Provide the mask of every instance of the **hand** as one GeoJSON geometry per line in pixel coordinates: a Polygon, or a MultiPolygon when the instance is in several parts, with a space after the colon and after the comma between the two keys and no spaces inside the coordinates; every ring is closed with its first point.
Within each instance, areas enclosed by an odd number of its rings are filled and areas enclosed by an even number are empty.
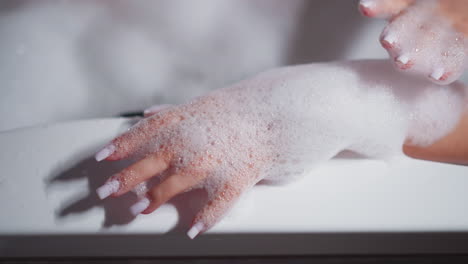
{"type": "MultiPolygon", "coordinates": [[[[117,160],[138,157],[138,161],[110,178],[97,192],[102,199],[110,195],[118,196],[135,189],[141,200],[131,208],[133,214],[150,213],[177,194],[196,188],[203,188],[207,191],[209,200],[195,217],[188,235],[192,238],[216,224],[244,192],[261,180],[283,182],[292,180],[345,149],[370,157],[386,158],[400,154],[406,137],[417,144],[430,144],[447,134],[455,127],[464,108],[465,94],[462,86],[456,82],[449,88],[443,88],[425,81],[396,73],[385,60],[370,60],[351,62],[323,63],[288,67],[271,70],[227,88],[218,90],[184,105],[157,107],[146,112],[148,116],[96,154],[96,160],[117,160]],[[144,184],[153,178],[161,180],[156,186],[144,184]],[[412,92],[407,94],[408,86],[412,92]]],[[[466,129],[457,134],[466,135],[466,129]]]]}
{"type": "Polygon", "coordinates": [[[160,177],[160,183],[148,189],[139,190],[141,200],[130,209],[135,214],[149,214],[176,195],[194,188],[206,188],[209,200],[201,211],[194,218],[192,227],[188,233],[191,238],[208,229],[220,220],[242,194],[262,179],[287,174],[279,167],[287,167],[289,157],[285,157],[294,144],[288,145],[288,134],[283,133],[286,119],[279,109],[285,107],[271,102],[276,95],[286,99],[286,95],[291,93],[285,88],[276,87],[272,81],[278,76],[272,73],[239,84],[227,89],[219,90],[185,105],[154,107],[144,112],[148,117],[143,119],[128,131],[114,140],[96,155],[97,160],[119,160],[137,156],[141,159],[109,179],[97,192],[102,199],[110,195],[120,196],[137,187],[154,177],[160,177]]]}
{"type": "Polygon", "coordinates": [[[388,52],[396,68],[402,71],[409,72],[427,77],[431,81],[438,84],[448,84],[458,79],[465,69],[466,65],[466,54],[468,50],[468,45],[465,38],[468,34],[468,2],[463,0],[442,0],[436,1],[414,0],[361,0],[359,6],[362,13],[367,16],[389,18],[389,23],[383,31],[380,38],[381,44],[388,52]]]}

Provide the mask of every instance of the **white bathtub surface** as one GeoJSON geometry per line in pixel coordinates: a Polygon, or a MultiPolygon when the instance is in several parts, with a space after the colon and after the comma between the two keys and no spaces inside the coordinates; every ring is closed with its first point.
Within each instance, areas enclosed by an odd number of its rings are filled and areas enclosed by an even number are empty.
{"type": "Polygon", "coordinates": [[[201,191],[184,194],[150,215],[142,215],[133,219],[127,209],[135,201],[133,195],[99,201],[94,191],[114,172],[127,164],[107,162],[97,163],[92,156],[102,145],[129,126],[129,119],[98,119],[39,126],[0,133],[0,165],[2,169],[0,176],[0,256],[163,256],[224,255],[332,254],[387,253],[468,252],[468,211],[465,204],[468,199],[468,167],[414,160],[402,157],[387,164],[376,160],[340,158],[328,162],[297,182],[284,186],[259,185],[242,200],[229,216],[207,233],[192,241],[184,235],[203,196],[201,191]]]}

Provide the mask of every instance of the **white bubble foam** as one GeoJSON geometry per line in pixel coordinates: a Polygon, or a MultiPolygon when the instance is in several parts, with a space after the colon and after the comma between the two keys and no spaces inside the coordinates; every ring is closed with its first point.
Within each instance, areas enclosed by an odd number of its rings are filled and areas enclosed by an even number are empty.
{"type": "MultiPolygon", "coordinates": [[[[466,54],[468,50],[468,43],[465,39],[463,34],[455,30],[451,21],[443,16],[437,8],[441,5],[437,1],[429,0],[425,1],[418,1],[406,10],[387,26],[382,35],[394,37],[394,43],[395,47],[389,50],[389,52],[393,59],[403,58],[409,61],[413,65],[409,68],[403,71],[414,73],[439,80],[438,83],[449,83],[459,78],[466,68],[466,54]],[[448,74],[441,80],[438,79],[445,74],[448,74]]],[[[407,64],[406,63],[400,59],[403,64],[407,64]]]]}
{"type": "MultiPolygon", "coordinates": [[[[448,86],[439,86],[424,79],[400,74],[393,69],[390,62],[381,60],[322,63],[274,69],[227,88],[218,90],[184,105],[164,110],[151,118],[159,118],[172,111],[181,118],[181,122],[158,128],[154,133],[154,141],[146,151],[157,151],[160,145],[167,145],[177,154],[173,166],[184,169],[188,167],[209,175],[200,187],[205,187],[211,198],[227,185],[235,189],[253,185],[261,179],[286,182],[311,171],[314,166],[331,158],[344,149],[354,151],[366,156],[388,159],[402,154],[402,146],[407,138],[418,144],[430,144],[453,129],[465,108],[465,87],[458,82],[448,86]]],[[[214,214],[203,220],[209,226],[214,225],[218,218],[214,214]]],[[[226,198],[226,203],[233,202],[226,198]]]]}

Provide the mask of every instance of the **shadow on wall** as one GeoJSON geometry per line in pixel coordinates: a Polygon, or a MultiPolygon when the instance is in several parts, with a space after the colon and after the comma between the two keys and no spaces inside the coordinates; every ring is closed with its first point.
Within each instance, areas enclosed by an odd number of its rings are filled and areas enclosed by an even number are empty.
{"type": "Polygon", "coordinates": [[[291,44],[288,58],[286,64],[299,64],[323,61],[329,61],[342,59],[347,50],[352,47],[348,44],[352,42],[358,31],[363,29],[363,25],[365,21],[358,11],[358,1],[349,1],[332,0],[328,1],[308,1],[300,18],[295,35],[294,40],[291,44]]]}

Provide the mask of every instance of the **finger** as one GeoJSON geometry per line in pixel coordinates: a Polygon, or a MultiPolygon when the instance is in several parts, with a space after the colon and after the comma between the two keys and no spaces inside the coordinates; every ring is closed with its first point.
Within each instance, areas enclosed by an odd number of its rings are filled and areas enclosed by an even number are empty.
{"type": "Polygon", "coordinates": [[[239,181],[239,179],[235,179],[233,178],[222,186],[212,197],[202,210],[195,216],[193,223],[190,229],[187,234],[191,239],[195,238],[198,234],[204,232],[210,228],[218,222],[229,210],[232,206],[246,190],[253,186],[255,183],[249,180],[245,180],[239,181]]]}
{"type": "Polygon", "coordinates": [[[414,0],[360,0],[359,5],[359,9],[363,15],[370,17],[377,17],[386,18],[397,14],[407,7],[412,4],[414,0]]]}
{"type": "Polygon", "coordinates": [[[420,29],[423,28],[423,24],[427,22],[430,16],[425,14],[426,12],[422,16],[417,8],[413,7],[405,10],[405,12],[401,12],[398,16],[394,16],[387,26],[384,29],[380,37],[380,44],[389,52],[392,57],[396,58],[404,53],[408,53],[412,48],[415,45],[414,40],[424,35],[424,32],[422,35],[420,29]]]}
{"type": "Polygon", "coordinates": [[[397,69],[411,72],[425,76],[431,81],[438,84],[447,84],[456,80],[461,74],[465,66],[465,58],[466,50],[463,35],[457,32],[435,15],[435,6],[428,2],[424,2],[421,4],[408,8],[406,12],[393,20],[385,29],[382,34],[381,39],[382,46],[386,48],[392,58],[397,69]]]}
{"type": "Polygon", "coordinates": [[[144,117],[148,117],[157,113],[164,109],[165,109],[172,106],[171,104],[162,104],[158,105],[154,105],[149,108],[145,109],[144,112],[144,117]]]}
{"type": "Polygon", "coordinates": [[[168,125],[173,124],[183,119],[184,118],[175,111],[170,111],[160,115],[154,115],[148,118],[141,120],[127,132],[119,136],[97,153],[95,157],[97,161],[108,160],[120,160],[128,157],[138,150],[141,146],[149,141],[159,129],[168,125]]]}
{"type": "Polygon", "coordinates": [[[146,197],[141,198],[138,202],[134,204],[130,207],[130,211],[132,214],[132,215],[136,216],[142,212],[149,206],[150,202],[150,200],[146,197]]]}
{"type": "Polygon", "coordinates": [[[147,195],[150,201],[151,201],[147,208],[143,212],[144,214],[148,214],[152,212],[175,196],[179,194],[200,183],[204,177],[193,175],[189,175],[183,172],[177,174],[171,175],[158,185],[154,186],[148,193],[147,195]]]}
{"type": "Polygon", "coordinates": [[[448,84],[458,79],[461,75],[466,67],[466,54],[468,49],[464,43],[464,36],[461,34],[447,31],[440,34],[440,39],[441,45],[439,46],[439,50],[435,50],[434,53],[438,54],[437,60],[432,63],[430,71],[428,75],[431,81],[438,84],[448,84]]]}
{"type": "Polygon", "coordinates": [[[163,171],[168,168],[168,163],[163,155],[158,155],[154,154],[148,156],[141,160],[133,164],[129,167],[123,170],[112,177],[102,186],[96,190],[99,197],[103,199],[111,195],[115,196],[119,196],[131,190],[136,186],[141,183],[149,179],[155,175],[163,171]]]}
{"type": "Polygon", "coordinates": [[[402,70],[406,70],[412,68],[414,65],[414,61],[411,59],[410,58],[408,54],[402,54],[395,58],[394,62],[396,66],[397,67],[402,70]]]}
{"type": "MultiPolygon", "coordinates": [[[[427,50],[425,40],[431,37],[429,30],[431,26],[427,21],[431,18],[425,13],[430,13],[425,11],[424,15],[419,14],[414,7],[408,9],[405,13],[392,20],[382,33],[380,40],[382,45],[393,59],[394,66],[399,70],[416,72],[420,71],[421,65],[420,56],[427,53],[427,50]]],[[[430,7],[423,7],[427,9],[430,7]]]]}

